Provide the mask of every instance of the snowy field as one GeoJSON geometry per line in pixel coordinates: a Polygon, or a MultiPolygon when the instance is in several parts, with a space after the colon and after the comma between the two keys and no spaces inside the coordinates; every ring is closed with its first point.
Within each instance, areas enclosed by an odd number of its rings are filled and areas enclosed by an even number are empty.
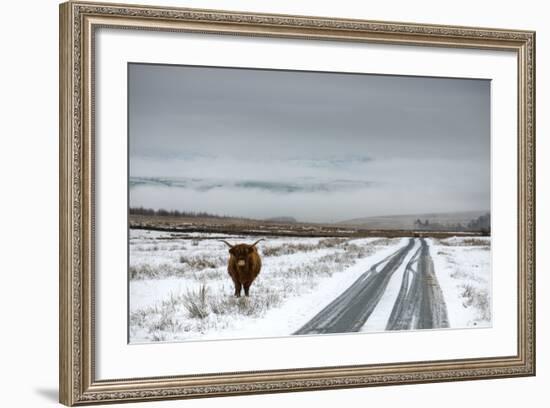
{"type": "MultiPolygon", "coordinates": [[[[355,280],[370,268],[407,244],[409,238],[315,238],[271,237],[257,245],[263,264],[260,274],[251,287],[250,298],[233,296],[233,284],[227,272],[228,247],[217,239],[225,239],[232,243],[252,243],[259,237],[200,233],[174,233],[143,230],[130,230],[129,334],[131,343],[143,343],[147,342],[283,336],[292,334],[350,286],[355,280]]],[[[428,241],[435,268],[447,305],[451,327],[477,327],[490,325],[490,239],[452,238],[428,241]]],[[[379,304],[361,331],[381,331],[388,317],[405,269],[403,264],[394,274],[379,304]]],[[[414,255],[411,250],[406,262],[414,255]]]]}
{"type": "Polygon", "coordinates": [[[480,327],[490,327],[492,320],[492,287],[490,237],[462,238],[455,237],[444,239],[432,239],[428,240],[437,278],[443,291],[449,315],[450,327],[455,328],[480,327]]]}

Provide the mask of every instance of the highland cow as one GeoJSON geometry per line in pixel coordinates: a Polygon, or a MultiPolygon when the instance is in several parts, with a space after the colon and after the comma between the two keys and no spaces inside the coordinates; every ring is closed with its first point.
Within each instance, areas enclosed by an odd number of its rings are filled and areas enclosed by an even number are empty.
{"type": "Polygon", "coordinates": [[[249,290],[251,285],[258,275],[261,269],[261,259],[256,248],[256,244],[265,239],[261,239],[250,245],[246,244],[240,244],[232,245],[222,239],[222,242],[229,246],[229,250],[230,256],[228,262],[228,272],[235,286],[235,296],[240,297],[242,288],[244,288],[245,296],[249,296],[249,290]]]}

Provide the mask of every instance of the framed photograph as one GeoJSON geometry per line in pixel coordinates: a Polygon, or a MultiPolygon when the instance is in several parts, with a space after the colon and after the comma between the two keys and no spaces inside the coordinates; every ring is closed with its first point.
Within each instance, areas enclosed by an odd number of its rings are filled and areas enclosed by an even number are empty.
{"type": "Polygon", "coordinates": [[[60,402],[72,405],[525,376],[535,375],[535,32],[526,31],[158,7],[70,2],[60,5],[60,402]]]}

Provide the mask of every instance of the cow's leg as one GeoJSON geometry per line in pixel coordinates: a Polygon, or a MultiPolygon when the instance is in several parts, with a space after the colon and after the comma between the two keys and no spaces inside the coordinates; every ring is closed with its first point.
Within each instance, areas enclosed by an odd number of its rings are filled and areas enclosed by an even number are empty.
{"type": "Polygon", "coordinates": [[[241,283],[237,281],[234,281],[235,285],[235,295],[236,297],[240,297],[241,293],[242,287],[241,283]]]}
{"type": "Polygon", "coordinates": [[[251,282],[246,282],[248,283],[244,283],[244,288],[245,296],[249,297],[249,289],[251,285],[251,282]]]}

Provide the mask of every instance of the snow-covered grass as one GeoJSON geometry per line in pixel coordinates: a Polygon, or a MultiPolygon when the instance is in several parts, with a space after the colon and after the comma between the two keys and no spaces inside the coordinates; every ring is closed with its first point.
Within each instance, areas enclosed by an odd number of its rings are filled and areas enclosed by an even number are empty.
{"type": "Polygon", "coordinates": [[[452,328],[483,327],[490,327],[492,319],[491,254],[491,241],[489,237],[468,238],[464,237],[455,237],[444,239],[429,239],[430,252],[434,262],[434,268],[446,302],[450,326],[452,328]]]}
{"type": "Polygon", "coordinates": [[[178,340],[278,336],[291,334],[346,288],[373,264],[391,253],[402,243],[402,239],[370,238],[361,239],[272,237],[258,245],[263,264],[262,271],[252,286],[250,298],[234,298],[233,285],[227,273],[228,248],[219,238],[234,243],[255,241],[258,237],[244,236],[236,237],[217,234],[193,234],[171,233],[142,230],[130,230],[130,343],[178,340]]]}
{"type": "MultiPolygon", "coordinates": [[[[289,335],[301,327],[344,291],[362,274],[406,244],[409,238],[331,238],[271,237],[257,245],[263,262],[262,271],[250,289],[250,297],[235,298],[233,284],[227,272],[228,247],[218,239],[224,239],[232,243],[252,243],[260,237],[243,235],[239,236],[209,233],[176,233],[141,230],[130,230],[129,334],[131,343],[258,337],[272,337],[289,335]]],[[[490,238],[455,237],[446,239],[428,239],[436,273],[446,303],[451,328],[486,327],[491,325],[491,293],[490,238]]],[[[384,294],[363,330],[368,331],[383,330],[400,286],[405,266],[418,247],[419,241],[392,277],[384,294]]]]}

